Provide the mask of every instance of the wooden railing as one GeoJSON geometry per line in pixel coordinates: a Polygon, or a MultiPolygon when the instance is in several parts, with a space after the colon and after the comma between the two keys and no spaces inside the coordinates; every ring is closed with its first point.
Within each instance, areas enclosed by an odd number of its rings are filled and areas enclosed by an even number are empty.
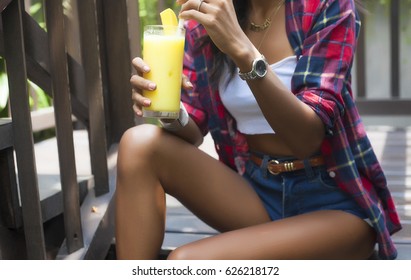
{"type": "MultiPolygon", "coordinates": [[[[375,92],[371,92],[367,86],[367,71],[372,71],[374,70],[367,66],[367,44],[372,43],[365,39],[369,15],[367,12],[362,14],[362,29],[360,35],[360,39],[356,56],[356,82],[357,104],[362,115],[387,116],[398,116],[400,115],[411,116],[411,93],[406,96],[401,96],[400,91],[401,77],[401,51],[400,44],[402,31],[400,25],[400,10],[411,7],[410,3],[406,1],[393,0],[388,3],[389,31],[389,53],[380,52],[379,55],[370,59],[379,60],[384,56],[389,56],[390,65],[379,64],[379,67],[384,67],[386,75],[385,78],[389,83],[389,96],[386,98],[373,98],[375,92]]],[[[409,58],[409,51],[411,51],[411,44],[405,50],[405,56],[409,58]]],[[[382,83],[385,81],[378,81],[382,83]]]]}
{"type": "MultiPolygon", "coordinates": [[[[10,95],[11,119],[0,119],[0,185],[0,208],[3,228],[24,232],[24,241],[25,253],[18,257],[30,259],[50,259],[45,238],[44,202],[40,200],[38,178],[34,148],[33,132],[27,84],[29,78],[52,97],[60,168],[61,194],[55,197],[60,207],[46,219],[50,219],[60,214],[64,215],[65,245],[69,254],[89,246],[94,240],[85,241],[81,215],[82,190],[79,185],[74,154],[73,133],[73,116],[86,127],[89,137],[90,156],[94,187],[87,195],[97,197],[113,193],[107,166],[107,152],[111,146],[116,144],[125,130],[135,124],[130,104],[130,89],[129,80],[132,71],[131,58],[139,53],[138,31],[137,1],[123,0],[100,0],[70,1],[77,9],[74,14],[80,26],[80,34],[71,34],[80,44],[82,61],[78,61],[67,49],[66,26],[68,19],[64,14],[62,0],[45,0],[47,33],[25,11],[23,0],[0,0],[1,21],[0,36],[0,54],[6,61],[10,95]]],[[[104,238],[110,243],[113,236],[112,226],[105,231],[111,236],[104,238]]],[[[1,256],[8,256],[5,248],[0,248],[1,256]]],[[[101,233],[93,233],[92,235],[101,237],[101,233]]],[[[93,252],[89,256],[98,257],[93,252]]],[[[106,250],[110,244],[104,244],[106,250]]]]}

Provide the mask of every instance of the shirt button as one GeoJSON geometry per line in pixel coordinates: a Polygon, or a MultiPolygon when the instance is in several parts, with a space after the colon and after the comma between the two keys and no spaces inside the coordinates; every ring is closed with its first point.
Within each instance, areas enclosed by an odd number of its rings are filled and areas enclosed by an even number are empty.
{"type": "Polygon", "coordinates": [[[334,171],[330,171],[329,174],[329,175],[331,178],[335,178],[336,174],[334,171]]]}

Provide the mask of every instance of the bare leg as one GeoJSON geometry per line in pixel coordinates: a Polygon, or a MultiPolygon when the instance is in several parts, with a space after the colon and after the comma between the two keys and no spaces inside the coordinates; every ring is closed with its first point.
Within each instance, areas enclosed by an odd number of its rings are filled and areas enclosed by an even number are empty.
{"type": "Polygon", "coordinates": [[[164,194],[168,193],[176,197],[194,213],[207,223],[221,231],[227,231],[264,223],[269,221],[269,217],[259,198],[254,191],[242,177],[221,163],[195,147],[176,137],[171,135],[152,125],[141,125],[128,130],[123,136],[119,147],[116,198],[116,238],[117,258],[122,259],[152,259],[156,258],[163,240],[165,219],[165,203],[164,194]]]}
{"type": "Polygon", "coordinates": [[[375,244],[375,231],[365,222],[356,216],[341,211],[328,210],[319,211],[294,217],[224,233],[186,245],[176,249],[169,255],[169,259],[366,259],[372,254],[375,244]]]}

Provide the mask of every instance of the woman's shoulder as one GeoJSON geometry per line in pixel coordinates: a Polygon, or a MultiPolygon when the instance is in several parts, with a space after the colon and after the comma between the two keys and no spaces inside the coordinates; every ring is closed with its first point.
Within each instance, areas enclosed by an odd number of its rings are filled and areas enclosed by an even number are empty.
{"type": "Polygon", "coordinates": [[[340,9],[355,8],[355,0],[309,0],[311,1],[303,0],[288,0],[286,2],[292,12],[302,14],[311,14],[311,15],[320,13],[329,8],[334,9],[338,6],[340,9]]]}
{"type": "Polygon", "coordinates": [[[316,27],[323,28],[329,25],[332,25],[342,17],[352,17],[356,15],[356,8],[354,0],[309,0],[311,1],[303,0],[287,0],[287,22],[290,30],[299,31],[306,33],[316,27]]]}

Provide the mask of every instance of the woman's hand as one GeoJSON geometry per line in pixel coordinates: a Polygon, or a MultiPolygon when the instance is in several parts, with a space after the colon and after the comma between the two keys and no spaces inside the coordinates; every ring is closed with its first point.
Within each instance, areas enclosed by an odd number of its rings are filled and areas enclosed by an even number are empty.
{"type": "Polygon", "coordinates": [[[234,60],[241,59],[241,55],[245,52],[255,51],[255,48],[241,28],[238,22],[234,6],[232,0],[177,0],[177,3],[182,5],[179,17],[186,20],[191,19],[195,20],[203,25],[207,31],[207,33],[213,41],[216,46],[224,53],[230,56],[234,60]]]}
{"type": "Polygon", "coordinates": [[[133,67],[137,70],[137,74],[132,76],[130,80],[132,87],[132,91],[133,109],[136,115],[140,117],[143,115],[142,108],[147,107],[151,105],[151,100],[143,96],[142,93],[143,90],[151,90],[151,91],[156,89],[156,84],[153,82],[143,78],[143,74],[150,72],[150,67],[144,62],[142,58],[137,57],[132,60],[133,67]]]}
{"type": "MultiPolygon", "coordinates": [[[[156,84],[152,81],[143,78],[143,74],[150,72],[150,67],[146,64],[142,58],[137,57],[132,60],[132,66],[136,69],[137,73],[131,77],[130,82],[132,86],[132,90],[133,110],[137,116],[142,117],[143,114],[142,109],[143,107],[147,107],[151,105],[151,100],[143,96],[142,93],[143,90],[152,91],[156,89],[156,84]]],[[[182,85],[184,89],[191,89],[194,87],[185,75],[183,75],[182,81],[182,85]]]]}

